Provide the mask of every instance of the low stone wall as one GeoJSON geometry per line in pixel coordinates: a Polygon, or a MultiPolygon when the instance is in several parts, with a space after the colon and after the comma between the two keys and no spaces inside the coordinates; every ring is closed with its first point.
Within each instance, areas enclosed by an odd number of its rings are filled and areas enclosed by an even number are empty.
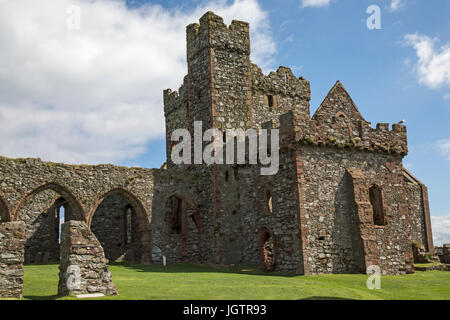
{"type": "Polygon", "coordinates": [[[450,244],[444,244],[442,248],[442,255],[439,256],[440,261],[443,263],[445,263],[450,264],[450,244]]]}
{"type": "Polygon", "coordinates": [[[91,294],[98,293],[110,295],[118,295],[117,291],[112,281],[112,277],[108,269],[106,260],[103,249],[97,239],[87,226],[85,222],[72,220],[67,222],[62,225],[60,250],[60,272],[58,288],[59,295],[68,295],[91,294]]]}
{"type": "Polygon", "coordinates": [[[8,222],[0,224],[0,298],[21,298],[24,272],[23,270],[25,233],[25,224],[22,222],[8,222]]]}

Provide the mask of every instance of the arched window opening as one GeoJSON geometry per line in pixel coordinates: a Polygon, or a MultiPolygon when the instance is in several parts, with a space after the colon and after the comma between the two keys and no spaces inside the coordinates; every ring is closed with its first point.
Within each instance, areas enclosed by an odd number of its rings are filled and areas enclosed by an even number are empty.
{"type": "Polygon", "coordinates": [[[72,211],[70,206],[66,200],[62,196],[55,201],[55,202],[51,209],[46,214],[51,213],[51,218],[57,223],[54,223],[55,227],[54,232],[56,236],[56,240],[59,245],[61,242],[61,235],[62,225],[66,222],[70,220],[74,220],[75,218],[72,211]]]}
{"type": "Polygon", "coordinates": [[[385,224],[385,219],[383,207],[382,195],[382,191],[378,186],[374,185],[369,189],[369,193],[370,201],[372,205],[373,209],[373,222],[375,225],[384,226],[385,224]]]}
{"type": "Polygon", "coordinates": [[[61,242],[61,234],[62,224],[66,223],[65,222],[65,207],[63,206],[61,206],[56,209],[57,213],[58,229],[58,244],[62,243],[61,242]]]}
{"type": "Polygon", "coordinates": [[[272,192],[270,190],[266,190],[265,199],[266,213],[268,214],[272,214],[273,210],[273,199],[272,192]]]}

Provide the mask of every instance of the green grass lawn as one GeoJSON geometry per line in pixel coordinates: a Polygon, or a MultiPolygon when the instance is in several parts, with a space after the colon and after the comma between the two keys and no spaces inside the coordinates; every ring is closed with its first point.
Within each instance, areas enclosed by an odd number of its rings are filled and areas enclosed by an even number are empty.
{"type": "MultiPolygon", "coordinates": [[[[174,264],[166,267],[153,265],[134,265],[130,266],[119,264],[110,265],[114,282],[119,292],[119,297],[106,297],[102,299],[206,299],[210,300],[245,299],[400,299],[450,299],[450,272],[438,271],[417,272],[411,275],[391,276],[382,276],[381,281],[381,290],[369,290],[366,286],[367,275],[359,274],[329,275],[295,276],[279,273],[263,274],[254,267],[226,268],[208,265],[182,264],[174,264]]],[[[57,299],[58,265],[28,265],[24,266],[25,271],[23,299],[57,299]]],[[[61,299],[77,299],[73,297],[65,297],[61,299]]]]}

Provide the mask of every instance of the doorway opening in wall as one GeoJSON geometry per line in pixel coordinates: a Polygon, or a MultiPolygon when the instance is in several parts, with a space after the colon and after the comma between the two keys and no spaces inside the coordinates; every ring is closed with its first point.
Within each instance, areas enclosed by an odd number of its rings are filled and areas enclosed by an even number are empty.
{"type": "Polygon", "coordinates": [[[122,194],[114,193],[104,198],[96,210],[93,216],[90,228],[101,244],[104,250],[105,256],[110,262],[124,262],[135,263],[141,259],[141,243],[139,237],[139,222],[135,209],[122,194]]]}
{"type": "Polygon", "coordinates": [[[267,272],[274,271],[276,266],[275,245],[273,237],[270,231],[266,229],[262,231],[260,241],[260,245],[262,265],[263,270],[267,272]]]}

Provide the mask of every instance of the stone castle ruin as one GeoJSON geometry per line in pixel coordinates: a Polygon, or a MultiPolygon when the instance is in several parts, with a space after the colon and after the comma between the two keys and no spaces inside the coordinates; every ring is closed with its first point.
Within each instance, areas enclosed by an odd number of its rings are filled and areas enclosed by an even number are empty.
{"type": "MultiPolygon", "coordinates": [[[[72,165],[44,162],[39,159],[14,159],[0,158],[0,210],[2,223],[24,222],[18,235],[23,234],[23,251],[13,263],[20,270],[22,261],[29,263],[57,262],[60,257],[61,221],[82,221],[64,229],[88,228],[101,245],[107,260],[149,263],[162,263],[163,256],[171,263],[187,261],[199,263],[210,262],[227,265],[258,264],[266,271],[277,270],[298,274],[339,273],[364,273],[370,265],[379,265],[383,274],[402,274],[414,272],[412,243],[420,243],[432,255],[433,249],[427,188],[402,166],[402,159],[408,153],[406,127],[402,124],[379,123],[374,129],[364,118],[341,83],[336,82],[314,115],[310,115],[310,82],[302,77],[296,78],[289,68],[281,67],[266,76],[250,59],[249,23],[234,20],[228,27],[220,17],[209,11],[195,24],[187,26],[187,56],[188,72],[178,91],[164,90],[167,162],[159,169],[129,168],[111,165],[72,165]],[[172,141],[171,134],[176,128],[186,128],[193,132],[193,121],[202,121],[204,128],[280,129],[280,163],[277,175],[260,175],[260,165],[177,165],[171,162],[172,141]]],[[[3,244],[8,235],[0,232],[0,283],[8,277],[8,246],[3,244]]]]}

